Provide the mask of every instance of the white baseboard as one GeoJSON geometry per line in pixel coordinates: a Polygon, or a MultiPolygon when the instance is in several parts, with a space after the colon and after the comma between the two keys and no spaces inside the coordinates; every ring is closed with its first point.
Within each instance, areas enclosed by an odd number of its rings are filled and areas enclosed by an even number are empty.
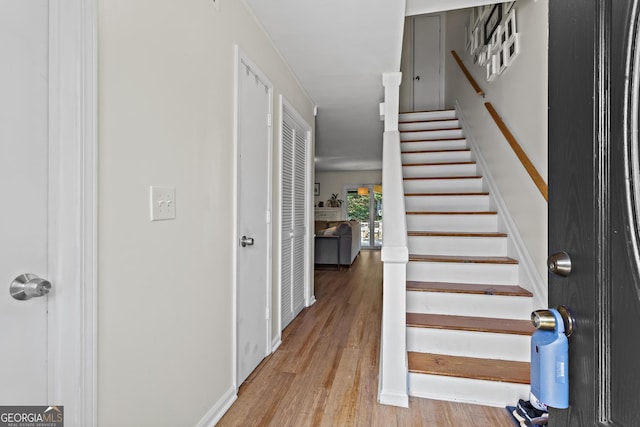
{"type": "Polygon", "coordinates": [[[378,402],[381,404],[400,407],[407,408],[409,407],[409,398],[407,394],[402,394],[386,392],[380,392],[378,398],[378,402]]]}
{"type": "Polygon", "coordinates": [[[235,387],[231,387],[216,403],[203,417],[196,425],[195,427],[211,427],[215,426],[235,401],[237,398],[236,390],[235,387]]]}
{"type": "Polygon", "coordinates": [[[271,345],[271,353],[273,353],[278,349],[282,342],[281,339],[281,334],[278,334],[277,336],[273,338],[271,345]]]}
{"type": "Polygon", "coordinates": [[[519,263],[519,285],[533,293],[533,309],[544,308],[548,307],[547,294],[547,286],[545,281],[539,273],[515,223],[482,154],[471,130],[469,129],[460,105],[457,100],[455,107],[466,139],[476,158],[477,165],[483,176],[493,199],[496,204],[499,215],[507,230],[509,242],[513,244],[513,248],[516,252],[519,263]]]}

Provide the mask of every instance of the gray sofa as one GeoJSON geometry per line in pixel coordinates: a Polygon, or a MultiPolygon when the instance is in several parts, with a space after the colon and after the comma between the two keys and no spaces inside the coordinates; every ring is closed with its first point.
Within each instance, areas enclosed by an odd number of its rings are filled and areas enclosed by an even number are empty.
{"type": "Polygon", "coordinates": [[[361,249],[361,244],[360,240],[361,228],[360,222],[353,220],[349,221],[315,221],[315,264],[326,264],[351,266],[361,249]],[[338,263],[338,252],[340,257],[338,263]]]}

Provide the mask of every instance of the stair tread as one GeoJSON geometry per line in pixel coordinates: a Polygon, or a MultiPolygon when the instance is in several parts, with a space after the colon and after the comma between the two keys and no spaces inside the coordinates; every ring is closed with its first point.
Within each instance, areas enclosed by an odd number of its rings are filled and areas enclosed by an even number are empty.
{"type": "Polygon", "coordinates": [[[468,294],[491,295],[507,296],[528,297],[533,297],[532,293],[522,287],[515,285],[485,284],[465,283],[432,282],[410,281],[406,282],[407,291],[437,292],[444,293],[459,293],[468,294]]]}
{"type": "Polygon", "coordinates": [[[413,154],[434,153],[444,153],[465,152],[470,152],[471,150],[467,148],[468,149],[452,149],[430,150],[426,150],[406,151],[402,151],[401,154],[413,154]]]}
{"type": "Polygon", "coordinates": [[[413,130],[401,130],[400,133],[407,133],[424,132],[428,132],[449,131],[460,131],[463,129],[459,127],[454,127],[452,128],[439,128],[433,129],[413,130]]]}
{"type": "Polygon", "coordinates": [[[439,262],[462,263],[496,264],[518,264],[518,260],[508,257],[497,257],[475,256],[458,256],[436,255],[409,254],[409,261],[426,262],[439,262]]]}
{"type": "Polygon", "coordinates": [[[464,137],[450,137],[448,138],[436,138],[426,139],[416,140],[400,141],[402,145],[402,143],[409,143],[428,142],[434,142],[451,141],[455,141],[466,140],[466,138],[464,137]]]}
{"type": "Polygon", "coordinates": [[[402,179],[404,180],[447,180],[468,179],[480,179],[483,177],[478,175],[474,175],[472,176],[457,176],[435,177],[406,177],[402,179]]]}
{"type": "Polygon", "coordinates": [[[476,162],[472,161],[464,161],[462,162],[444,162],[422,163],[403,163],[402,165],[403,167],[420,166],[436,166],[457,165],[467,165],[476,164],[476,162]]]}
{"type": "Polygon", "coordinates": [[[498,238],[502,238],[507,237],[507,233],[497,232],[445,232],[417,231],[409,231],[407,236],[422,237],[479,237],[498,238]]]}
{"type": "Polygon", "coordinates": [[[445,119],[432,119],[422,120],[398,121],[398,124],[406,124],[421,123],[440,122],[453,121],[457,121],[460,119],[456,118],[449,118],[445,119]]]}
{"type": "Polygon", "coordinates": [[[464,212],[460,211],[448,211],[444,212],[438,211],[411,211],[406,213],[406,215],[497,215],[497,211],[470,211],[464,212]]]}
{"type": "Polygon", "coordinates": [[[428,197],[432,196],[436,197],[445,196],[488,196],[490,192],[460,192],[458,193],[405,193],[405,197],[428,197]]]}
{"type": "Polygon", "coordinates": [[[412,327],[436,329],[459,330],[477,332],[486,332],[530,336],[535,330],[530,321],[526,320],[464,316],[433,314],[419,313],[407,313],[406,317],[407,321],[407,326],[412,327]]]}
{"type": "Polygon", "coordinates": [[[408,363],[410,372],[417,373],[483,380],[524,384],[530,384],[530,364],[526,362],[520,362],[504,360],[490,359],[412,352],[408,352],[408,363]]]}
{"type": "Polygon", "coordinates": [[[457,110],[449,108],[451,109],[438,109],[430,110],[410,111],[404,111],[399,113],[400,115],[405,114],[409,114],[428,113],[447,112],[454,112],[457,110]]]}

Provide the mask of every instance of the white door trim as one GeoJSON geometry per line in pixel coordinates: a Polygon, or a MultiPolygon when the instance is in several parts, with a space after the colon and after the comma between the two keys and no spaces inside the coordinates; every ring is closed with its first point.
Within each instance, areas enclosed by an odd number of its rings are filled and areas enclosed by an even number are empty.
{"type": "Polygon", "coordinates": [[[97,331],[97,277],[96,161],[97,149],[96,125],[97,109],[97,71],[96,0],[66,0],[62,2],[49,2],[49,210],[49,277],[54,287],[48,299],[49,321],[49,358],[48,398],[51,404],[65,405],[65,426],[97,426],[97,331]]]}
{"type": "Polygon", "coordinates": [[[238,315],[238,244],[240,237],[238,233],[238,205],[239,201],[238,192],[238,150],[239,140],[238,136],[239,118],[239,101],[238,97],[239,89],[239,76],[243,63],[249,66],[254,74],[268,87],[269,95],[269,109],[268,114],[270,118],[268,138],[268,146],[267,171],[269,178],[267,185],[267,204],[269,208],[267,215],[267,302],[267,327],[265,333],[265,339],[266,357],[271,351],[271,334],[273,314],[272,301],[272,275],[273,253],[272,243],[273,179],[273,85],[269,78],[249,58],[239,46],[235,44],[234,103],[234,132],[233,139],[234,143],[233,152],[234,157],[233,164],[233,231],[232,256],[234,268],[232,273],[233,291],[233,380],[237,392],[241,384],[238,384],[238,327],[237,323],[238,315]]]}

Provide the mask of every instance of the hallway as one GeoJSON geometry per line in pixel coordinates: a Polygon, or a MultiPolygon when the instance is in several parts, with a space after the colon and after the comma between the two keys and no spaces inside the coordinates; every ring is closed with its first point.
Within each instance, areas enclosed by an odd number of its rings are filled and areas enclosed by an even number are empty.
{"type": "Polygon", "coordinates": [[[276,352],[263,361],[240,388],[238,399],[217,425],[222,426],[429,426],[435,427],[482,426],[510,426],[514,424],[504,409],[412,398],[408,409],[377,404],[378,368],[382,290],[382,265],[379,251],[365,251],[357,258],[351,271],[320,270],[315,272],[315,294],[317,302],[302,312],[283,332],[283,342],[276,352]]]}

